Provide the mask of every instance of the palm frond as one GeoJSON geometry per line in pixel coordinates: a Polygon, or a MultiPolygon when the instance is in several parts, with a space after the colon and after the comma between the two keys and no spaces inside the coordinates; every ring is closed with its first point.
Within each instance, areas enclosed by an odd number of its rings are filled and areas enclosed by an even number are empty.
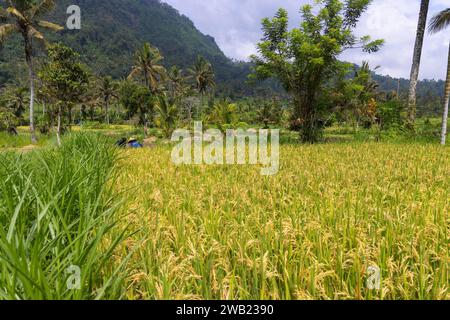
{"type": "Polygon", "coordinates": [[[445,10],[444,10],[433,17],[430,22],[429,27],[429,32],[432,33],[436,33],[446,28],[450,25],[450,8],[449,8],[445,10]]]}
{"type": "Polygon", "coordinates": [[[3,24],[5,25],[0,25],[0,44],[1,44],[16,30],[16,26],[13,24],[3,24]]]}
{"type": "Polygon", "coordinates": [[[28,34],[31,37],[29,38],[33,38],[44,41],[44,37],[43,34],[34,28],[30,26],[28,34]]]}
{"type": "Polygon", "coordinates": [[[57,24],[42,20],[38,22],[38,26],[48,29],[52,30],[53,31],[60,31],[64,29],[65,28],[57,24]]]}
{"type": "Polygon", "coordinates": [[[13,16],[18,20],[23,23],[29,22],[28,21],[25,17],[20,11],[13,7],[8,7],[7,10],[8,13],[13,16]]]}
{"type": "Polygon", "coordinates": [[[167,70],[162,66],[159,66],[155,65],[151,68],[155,71],[154,72],[161,76],[164,76],[166,74],[167,70]]]}
{"type": "Polygon", "coordinates": [[[132,70],[128,76],[127,79],[130,80],[137,76],[138,74],[142,72],[142,68],[139,66],[134,66],[132,69],[132,70]]]}
{"type": "Polygon", "coordinates": [[[54,0],[41,0],[41,1],[38,5],[34,6],[32,10],[31,15],[32,18],[50,13],[54,9],[56,5],[56,1],[54,0]]]}

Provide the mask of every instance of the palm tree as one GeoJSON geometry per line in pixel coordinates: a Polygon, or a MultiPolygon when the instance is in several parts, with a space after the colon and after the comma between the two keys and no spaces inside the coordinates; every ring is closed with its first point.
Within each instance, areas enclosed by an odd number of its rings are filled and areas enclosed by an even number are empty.
{"type": "Polygon", "coordinates": [[[21,86],[15,87],[16,86],[12,87],[9,87],[6,92],[5,95],[5,100],[8,107],[12,110],[15,117],[20,121],[22,120],[22,116],[25,110],[25,106],[27,102],[26,93],[28,89],[25,87],[21,86]]]}
{"type": "Polygon", "coordinates": [[[222,100],[214,105],[214,108],[211,115],[211,120],[218,126],[221,131],[225,131],[225,125],[233,125],[237,122],[237,117],[236,112],[237,108],[236,104],[231,104],[226,100],[222,100]]]}
{"type": "MultiPolygon", "coordinates": [[[[81,99],[81,106],[83,114],[83,120],[86,120],[86,109],[89,109],[88,113],[90,121],[94,122],[95,118],[95,112],[96,108],[101,108],[102,106],[101,96],[98,93],[98,86],[89,86],[82,96],[81,99]]],[[[90,74],[88,79],[88,83],[95,83],[97,79],[94,75],[90,74]]]]}
{"type": "Polygon", "coordinates": [[[167,75],[169,88],[168,88],[172,98],[177,99],[177,100],[183,96],[187,93],[188,89],[185,83],[186,79],[183,74],[183,70],[176,66],[173,66],[169,71],[167,75]]]}
{"type": "Polygon", "coordinates": [[[0,17],[9,18],[14,22],[0,25],[0,46],[11,34],[16,33],[22,35],[25,52],[25,57],[28,68],[30,87],[30,99],[29,103],[30,115],[30,130],[32,143],[36,143],[37,139],[35,134],[34,113],[34,107],[35,91],[34,80],[35,76],[33,68],[33,40],[37,40],[45,43],[44,35],[39,30],[40,28],[55,31],[63,30],[63,27],[53,23],[39,19],[39,17],[47,14],[55,8],[56,0],[42,0],[38,1],[20,0],[6,0],[7,6],[6,10],[0,7],[0,17]]]}
{"type": "MultiPolygon", "coordinates": [[[[450,89],[450,44],[449,46],[449,50],[447,70],[447,75],[445,88],[444,103],[444,109],[442,125],[441,142],[442,146],[446,144],[447,128],[448,117],[449,111],[450,89]]],[[[450,7],[449,9],[444,10],[433,17],[430,24],[429,29],[431,33],[436,33],[444,29],[450,25],[450,7]]]]}
{"type": "MultiPolygon", "coordinates": [[[[160,90],[160,83],[166,75],[166,69],[159,63],[164,59],[159,50],[148,43],[145,43],[142,49],[138,50],[135,55],[136,63],[128,77],[129,81],[130,80],[138,75],[143,75],[145,82],[146,87],[150,90],[153,95],[159,94],[160,90]]],[[[148,115],[146,112],[144,115],[144,134],[146,138],[148,129],[148,115]]]]}
{"type": "Polygon", "coordinates": [[[114,98],[118,99],[118,84],[109,76],[108,76],[101,78],[100,83],[98,88],[99,98],[103,100],[105,109],[106,118],[106,122],[109,126],[110,123],[109,114],[109,104],[110,100],[114,98]]]}
{"type": "Polygon", "coordinates": [[[197,60],[193,66],[193,67],[189,69],[189,72],[195,81],[195,85],[197,90],[200,94],[205,94],[208,88],[215,87],[214,73],[212,65],[204,57],[198,56],[197,60]]]}
{"type": "Polygon", "coordinates": [[[163,130],[163,132],[166,138],[170,137],[175,127],[178,117],[178,109],[176,105],[174,100],[169,99],[165,96],[159,96],[158,101],[156,104],[156,113],[157,115],[156,120],[158,124],[163,130]]]}
{"type": "Polygon", "coordinates": [[[102,103],[101,104],[101,99],[93,92],[89,90],[88,90],[82,98],[82,107],[84,111],[82,112],[85,112],[86,108],[89,108],[89,113],[88,111],[90,121],[93,122],[95,119],[95,110],[97,107],[101,107],[102,103]]]}
{"type": "Polygon", "coordinates": [[[422,51],[425,32],[430,0],[421,0],[421,6],[420,11],[414,51],[413,60],[410,79],[410,83],[408,95],[408,124],[411,129],[414,129],[415,124],[416,112],[416,91],[419,73],[422,51]]]}
{"type": "Polygon", "coordinates": [[[22,117],[25,110],[25,106],[27,103],[27,99],[26,94],[28,90],[27,87],[21,86],[7,86],[4,91],[0,98],[0,118],[2,118],[0,121],[0,127],[6,123],[6,129],[15,131],[14,126],[15,127],[14,123],[21,125],[22,117]]]}
{"type": "Polygon", "coordinates": [[[9,106],[5,97],[0,96],[0,130],[8,130],[8,132],[15,134],[16,132],[14,128],[15,118],[13,110],[11,110],[10,106],[9,106]]]}
{"type": "Polygon", "coordinates": [[[135,57],[136,63],[128,77],[130,80],[138,75],[143,75],[147,89],[148,87],[153,94],[157,94],[159,91],[159,84],[161,80],[165,77],[166,69],[159,63],[164,59],[163,57],[157,48],[153,47],[148,43],[145,43],[141,49],[137,51],[135,57]]]}

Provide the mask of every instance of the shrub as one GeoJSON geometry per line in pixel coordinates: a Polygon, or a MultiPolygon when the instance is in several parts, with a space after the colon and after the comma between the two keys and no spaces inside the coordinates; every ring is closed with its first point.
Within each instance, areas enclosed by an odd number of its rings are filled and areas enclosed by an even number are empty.
{"type": "Polygon", "coordinates": [[[402,113],[404,107],[402,101],[391,100],[386,102],[380,103],[379,108],[378,106],[377,116],[383,130],[386,130],[393,127],[403,126],[403,122],[402,113]]]}

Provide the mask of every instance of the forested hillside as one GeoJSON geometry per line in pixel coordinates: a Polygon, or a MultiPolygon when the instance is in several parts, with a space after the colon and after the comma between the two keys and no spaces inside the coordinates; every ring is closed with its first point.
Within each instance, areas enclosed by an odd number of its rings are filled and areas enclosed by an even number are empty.
{"type": "MultiPolygon", "coordinates": [[[[63,42],[82,54],[84,62],[88,64],[97,75],[109,74],[116,78],[123,77],[130,71],[130,67],[133,63],[133,53],[145,42],[150,42],[160,49],[165,58],[165,65],[177,65],[184,68],[192,65],[198,55],[202,55],[213,64],[218,80],[225,81],[238,78],[244,79],[250,68],[247,64],[235,63],[225,56],[212,37],[203,34],[197,30],[192,21],[167,4],[154,0],[60,0],[56,10],[52,15],[52,20],[64,26],[67,18],[66,10],[69,5],[74,4],[80,6],[82,13],[82,30],[65,30],[56,35],[49,35],[50,40],[63,42]]],[[[12,41],[5,46],[0,55],[1,68],[0,81],[4,81],[13,74],[17,72],[16,67],[18,61],[22,62],[22,52],[18,50],[17,41],[12,41]]]]}
{"type": "MultiPolygon", "coordinates": [[[[281,87],[274,82],[268,82],[263,86],[251,86],[246,83],[251,67],[250,63],[233,61],[225,56],[212,37],[201,33],[189,18],[180,14],[175,8],[158,0],[60,0],[51,20],[64,26],[68,16],[65,11],[69,5],[76,4],[82,9],[82,30],[65,30],[57,34],[48,34],[49,40],[62,42],[71,47],[81,54],[83,62],[87,64],[96,75],[110,75],[117,79],[124,77],[130,72],[135,51],[145,42],[149,42],[160,49],[165,58],[163,63],[167,66],[176,65],[182,68],[190,67],[199,55],[204,56],[213,65],[218,85],[217,89],[220,94],[228,96],[241,96],[258,94],[263,87],[282,92],[281,87]]],[[[17,35],[13,40],[8,42],[0,52],[0,85],[13,79],[26,78],[22,48],[17,35]]],[[[439,104],[443,91],[444,82],[424,81],[419,83],[418,90],[419,112],[425,115],[436,108],[439,113],[439,104]]],[[[378,82],[380,91],[397,91],[398,79],[376,75],[373,78],[378,82]]],[[[409,81],[403,78],[400,82],[400,93],[405,96],[409,81]]],[[[41,50],[36,50],[35,55],[42,55],[41,50]]]]}
{"type": "MultiPolygon", "coordinates": [[[[418,116],[439,116],[442,111],[442,101],[443,99],[445,82],[442,80],[423,80],[418,82],[417,91],[418,116]]],[[[405,100],[407,99],[409,80],[402,78],[401,79],[375,74],[374,73],[373,78],[379,85],[378,90],[382,92],[399,92],[400,96],[405,100]]]]}

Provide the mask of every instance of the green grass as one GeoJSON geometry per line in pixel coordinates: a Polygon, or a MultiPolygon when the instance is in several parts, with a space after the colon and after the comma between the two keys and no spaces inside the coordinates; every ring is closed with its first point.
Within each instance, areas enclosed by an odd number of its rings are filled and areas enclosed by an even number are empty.
{"type": "Polygon", "coordinates": [[[114,177],[114,170],[117,152],[105,143],[103,138],[93,135],[76,134],[65,137],[62,148],[47,148],[25,154],[7,153],[0,154],[0,299],[75,299],[120,298],[123,290],[121,283],[122,275],[117,274],[118,269],[110,263],[116,246],[123,240],[123,235],[116,227],[117,220],[116,211],[118,199],[112,192],[108,184],[114,177]],[[67,285],[71,275],[71,266],[78,266],[81,270],[81,290],[71,290],[67,285]]]}
{"type": "MultiPolygon", "coordinates": [[[[84,127],[76,126],[72,126],[72,132],[77,133],[81,132],[95,134],[100,134],[109,137],[112,142],[121,137],[128,137],[135,134],[139,136],[142,134],[142,130],[137,129],[131,126],[121,125],[102,125],[97,127],[96,125],[90,126],[89,125],[84,127]]],[[[0,132],[0,151],[2,150],[20,149],[31,145],[31,140],[28,127],[21,126],[23,127],[18,127],[19,136],[14,136],[4,132],[0,132]]],[[[40,147],[56,145],[56,135],[54,134],[45,135],[37,133],[38,143],[34,147],[40,147]]]]}
{"type": "MultiPolygon", "coordinates": [[[[30,135],[27,133],[19,132],[19,136],[13,136],[5,132],[0,132],[0,149],[22,148],[30,145],[31,143],[30,135]]],[[[38,146],[43,146],[53,141],[53,138],[48,136],[42,135],[38,135],[38,146]]]]}

